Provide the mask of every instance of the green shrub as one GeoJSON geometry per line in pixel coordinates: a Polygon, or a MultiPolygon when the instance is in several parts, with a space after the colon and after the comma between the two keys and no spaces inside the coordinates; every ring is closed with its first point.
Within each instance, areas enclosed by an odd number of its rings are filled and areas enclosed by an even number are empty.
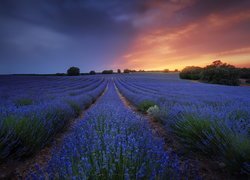
{"type": "Polygon", "coordinates": [[[144,112],[144,113],[148,111],[147,110],[151,107],[155,106],[156,105],[153,101],[147,100],[145,100],[141,102],[138,106],[138,110],[144,112]]]}
{"type": "Polygon", "coordinates": [[[200,79],[201,75],[200,77],[202,70],[202,68],[200,67],[192,66],[188,66],[186,67],[181,71],[179,75],[181,79],[185,79],[196,80],[200,79]]]}
{"type": "Polygon", "coordinates": [[[33,104],[33,100],[28,98],[23,98],[19,99],[15,101],[15,105],[19,107],[20,106],[25,106],[33,104]]]}
{"type": "Polygon", "coordinates": [[[224,63],[218,60],[219,61],[215,61],[210,65],[205,67],[201,74],[201,80],[202,80],[209,83],[218,84],[228,85],[237,86],[240,84],[239,77],[239,73],[238,69],[231,65],[224,63]]]}

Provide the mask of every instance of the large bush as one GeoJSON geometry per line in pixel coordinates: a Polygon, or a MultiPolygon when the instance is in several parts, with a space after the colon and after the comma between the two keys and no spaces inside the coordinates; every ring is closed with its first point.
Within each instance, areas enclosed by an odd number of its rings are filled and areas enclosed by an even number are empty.
{"type": "Polygon", "coordinates": [[[67,71],[67,75],[71,76],[75,76],[80,75],[80,69],[77,67],[70,67],[67,71]]]}
{"type": "Polygon", "coordinates": [[[201,74],[201,80],[202,80],[209,83],[218,84],[231,85],[236,86],[240,84],[239,77],[239,73],[238,69],[233,66],[229,64],[223,63],[219,60],[216,61],[215,61],[210,65],[206,66],[203,70],[201,74]]]}
{"type": "Polygon", "coordinates": [[[245,79],[250,79],[250,68],[240,68],[239,70],[240,78],[245,79]]]}
{"type": "Polygon", "coordinates": [[[196,80],[200,79],[201,75],[202,69],[201,67],[193,66],[188,66],[186,67],[181,71],[179,75],[181,79],[187,79],[196,80]]]}

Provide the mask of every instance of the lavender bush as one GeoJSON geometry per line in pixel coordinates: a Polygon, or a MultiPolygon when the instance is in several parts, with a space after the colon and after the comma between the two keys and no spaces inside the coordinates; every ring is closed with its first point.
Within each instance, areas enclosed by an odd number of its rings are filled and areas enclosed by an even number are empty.
{"type": "Polygon", "coordinates": [[[170,156],[163,148],[163,143],[162,139],[154,137],[146,120],[135,114],[123,105],[112,83],[110,83],[106,93],[95,106],[88,111],[83,119],[76,126],[74,131],[65,140],[59,151],[56,149],[51,160],[48,164],[47,168],[38,168],[37,171],[30,174],[31,179],[43,178],[56,179],[163,179],[177,179],[181,176],[180,171],[179,162],[177,156],[170,156]]]}
{"type": "Polygon", "coordinates": [[[15,159],[30,155],[41,148],[48,143],[49,143],[54,134],[61,130],[67,123],[70,119],[74,118],[80,114],[79,112],[88,106],[102,93],[106,85],[106,81],[102,78],[87,78],[79,77],[75,78],[63,77],[18,77],[4,76],[0,78],[1,85],[0,90],[0,160],[3,161],[7,159],[15,159]]]}
{"type": "Polygon", "coordinates": [[[120,92],[132,103],[137,106],[144,101],[154,101],[159,107],[160,111],[158,112],[159,118],[166,128],[176,134],[189,148],[198,150],[200,152],[205,152],[211,156],[214,154],[230,168],[234,171],[243,172],[249,172],[249,166],[245,165],[250,163],[250,140],[250,91],[249,87],[232,87],[199,83],[178,79],[178,74],[138,74],[136,75],[127,75],[119,76],[115,81],[120,92]]]}

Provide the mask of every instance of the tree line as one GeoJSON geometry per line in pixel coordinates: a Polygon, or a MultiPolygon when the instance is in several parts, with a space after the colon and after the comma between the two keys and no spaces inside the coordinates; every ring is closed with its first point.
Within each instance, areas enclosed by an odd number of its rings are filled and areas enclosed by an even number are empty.
{"type": "Polygon", "coordinates": [[[219,60],[216,60],[211,64],[203,68],[202,67],[194,66],[188,66],[183,69],[180,73],[179,75],[181,79],[198,80],[209,83],[215,84],[219,84],[237,86],[241,83],[240,79],[246,79],[245,83],[250,83],[250,68],[237,68],[234,66],[223,62],[219,60]]]}

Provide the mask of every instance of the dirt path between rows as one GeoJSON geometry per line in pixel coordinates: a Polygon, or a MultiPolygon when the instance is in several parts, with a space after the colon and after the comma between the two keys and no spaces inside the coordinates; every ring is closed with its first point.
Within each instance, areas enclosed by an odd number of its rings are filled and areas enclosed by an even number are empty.
{"type": "Polygon", "coordinates": [[[34,170],[36,165],[39,165],[39,167],[45,167],[51,158],[53,150],[58,148],[62,145],[63,141],[68,135],[72,133],[76,124],[83,119],[85,113],[95,105],[98,101],[106,92],[108,88],[108,85],[107,85],[101,95],[99,95],[95,101],[89,106],[84,109],[78,118],[70,120],[61,131],[56,134],[51,143],[50,143],[45,147],[34,155],[24,160],[23,161],[19,160],[8,161],[7,163],[0,165],[0,179],[23,179],[27,176],[30,171],[34,170]]]}
{"type": "MultiPolygon", "coordinates": [[[[189,170],[191,173],[197,171],[197,166],[199,166],[199,170],[198,170],[202,179],[212,179],[216,180],[227,179],[238,179],[238,177],[236,176],[232,176],[227,172],[226,172],[224,168],[220,166],[220,163],[216,161],[213,161],[203,156],[192,153],[192,152],[188,153],[184,152],[183,146],[178,142],[177,137],[176,137],[171,133],[166,130],[161,123],[154,118],[148,115],[141,112],[122,95],[122,94],[114,83],[115,87],[120,98],[124,104],[125,106],[146,119],[147,119],[152,129],[153,134],[158,137],[164,139],[165,145],[164,147],[167,152],[171,154],[177,154],[180,159],[181,163],[181,167],[185,168],[185,165],[188,161],[189,170]]],[[[193,179],[198,177],[195,176],[190,176],[192,177],[188,177],[188,179],[193,179]]]]}

